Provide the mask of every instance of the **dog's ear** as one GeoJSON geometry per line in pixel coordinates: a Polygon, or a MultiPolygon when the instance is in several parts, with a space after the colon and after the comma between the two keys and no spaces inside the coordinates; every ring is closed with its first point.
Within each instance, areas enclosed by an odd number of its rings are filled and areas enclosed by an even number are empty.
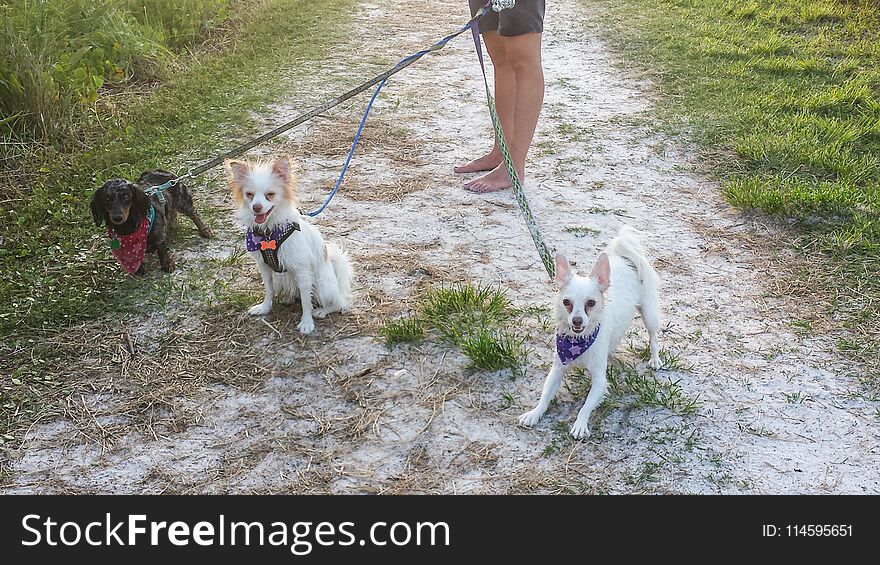
{"type": "Polygon", "coordinates": [[[272,168],[273,173],[282,180],[284,188],[284,196],[287,201],[295,205],[298,201],[295,189],[295,180],[291,165],[288,159],[282,158],[275,161],[272,168]]]}
{"type": "Polygon", "coordinates": [[[281,179],[286,184],[288,183],[291,177],[291,166],[289,161],[285,158],[281,158],[274,161],[272,167],[272,172],[281,179]]]}
{"type": "Polygon", "coordinates": [[[250,169],[248,163],[240,160],[226,160],[226,167],[229,174],[229,178],[237,184],[241,185],[245,179],[250,169]]]}
{"type": "Polygon", "coordinates": [[[286,183],[290,180],[290,161],[282,157],[281,159],[276,159],[274,163],[272,163],[272,172],[282,180],[286,183]]]}
{"type": "Polygon", "coordinates": [[[555,281],[561,286],[563,286],[569,282],[573,275],[570,263],[563,253],[557,253],[555,256],[555,281]]]}
{"type": "Polygon", "coordinates": [[[607,255],[603,251],[600,255],[591,273],[590,278],[596,279],[600,291],[604,291],[608,289],[610,285],[610,263],[607,255]]]}
{"type": "Polygon", "coordinates": [[[246,162],[238,160],[226,160],[225,164],[227,172],[227,178],[235,203],[240,206],[243,200],[243,191],[242,186],[249,171],[249,166],[246,162]]]}
{"type": "Polygon", "coordinates": [[[102,203],[106,184],[97,190],[93,196],[90,204],[92,216],[96,226],[102,226],[106,220],[107,213],[102,203]]]}
{"type": "Polygon", "coordinates": [[[147,216],[151,204],[150,199],[144,191],[134,184],[128,182],[128,190],[129,188],[132,203],[129,212],[129,217],[134,217],[138,222],[147,216]]]}

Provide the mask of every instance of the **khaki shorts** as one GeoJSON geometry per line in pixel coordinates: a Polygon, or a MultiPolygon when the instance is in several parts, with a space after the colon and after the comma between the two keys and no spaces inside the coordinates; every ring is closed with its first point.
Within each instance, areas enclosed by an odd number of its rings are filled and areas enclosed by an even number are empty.
{"type": "MultiPolygon", "coordinates": [[[[545,8],[545,0],[517,0],[513,9],[503,9],[500,13],[490,9],[479,21],[479,29],[481,33],[496,31],[502,36],[515,36],[530,33],[539,33],[543,31],[543,23],[545,8]]],[[[486,0],[469,0],[471,15],[475,15],[478,10],[486,5],[486,0]]]]}

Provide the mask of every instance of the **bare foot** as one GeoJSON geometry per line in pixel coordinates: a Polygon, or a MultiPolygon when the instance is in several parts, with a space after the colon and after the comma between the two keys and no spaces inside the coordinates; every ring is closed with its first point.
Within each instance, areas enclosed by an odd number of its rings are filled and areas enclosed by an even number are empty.
{"type": "Polygon", "coordinates": [[[464,184],[463,188],[472,192],[479,193],[487,193],[506,189],[511,187],[510,178],[504,166],[500,165],[488,173],[464,184]]]}
{"type": "Polygon", "coordinates": [[[467,173],[489,171],[498,166],[501,162],[501,154],[494,149],[485,155],[474,160],[464,165],[454,167],[453,170],[456,173],[467,173]]]}

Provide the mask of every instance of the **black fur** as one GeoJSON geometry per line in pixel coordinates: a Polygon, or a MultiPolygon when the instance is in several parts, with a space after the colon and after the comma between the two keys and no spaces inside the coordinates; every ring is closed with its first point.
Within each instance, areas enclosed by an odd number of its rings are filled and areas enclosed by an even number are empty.
{"type": "Polygon", "coordinates": [[[91,212],[96,225],[100,226],[105,223],[120,235],[127,235],[135,231],[142,220],[147,217],[151,206],[155,211],[155,218],[152,230],[148,238],[147,252],[157,251],[161,267],[166,272],[172,271],[175,266],[169,250],[170,230],[178,211],[189,217],[195,224],[200,235],[205,238],[213,237],[210,228],[203,222],[194,208],[192,198],[185,184],[181,182],[163,192],[166,200],[164,206],[156,196],[149,197],[143,190],[151,186],[157,186],[175,178],[173,174],[162,170],[151,170],[143,173],[135,184],[123,179],[113,179],[106,182],[96,191],[91,202],[91,212]]]}

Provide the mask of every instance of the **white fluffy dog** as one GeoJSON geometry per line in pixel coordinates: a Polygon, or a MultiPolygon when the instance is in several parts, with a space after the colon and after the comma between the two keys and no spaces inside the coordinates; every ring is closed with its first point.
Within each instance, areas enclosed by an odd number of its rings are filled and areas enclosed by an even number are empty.
{"type": "Polygon", "coordinates": [[[591,386],[587,399],[569,433],[576,438],[590,437],[589,419],[592,412],[600,404],[607,390],[606,370],[609,357],[629,328],[638,308],[649,334],[650,352],[649,366],[655,370],[661,367],[657,334],[660,325],[657,286],[657,276],[637,238],[637,232],[625,226],[598,259],[589,277],[576,275],[565,255],[557,254],[555,280],[561,286],[556,301],[557,329],[557,344],[553,367],[545,381],[539,402],[534,409],[520,416],[519,423],[527,428],[535,425],[544,414],[557,391],[567,368],[572,365],[585,368],[591,376],[591,386]]]}
{"type": "Polygon", "coordinates": [[[352,304],[352,267],[345,253],[332,243],[326,243],[316,228],[308,223],[297,209],[297,200],[290,163],[285,158],[270,162],[251,163],[232,159],[226,163],[229,182],[237,207],[236,217],[247,228],[246,243],[249,254],[257,261],[264,287],[264,301],[247,310],[253,315],[266,315],[272,311],[275,295],[291,301],[299,295],[302,305],[302,318],[298,328],[301,333],[308,334],[315,330],[313,317],[322,318],[332,312],[344,310],[352,304]],[[313,311],[313,295],[319,307],[313,311]]]}

